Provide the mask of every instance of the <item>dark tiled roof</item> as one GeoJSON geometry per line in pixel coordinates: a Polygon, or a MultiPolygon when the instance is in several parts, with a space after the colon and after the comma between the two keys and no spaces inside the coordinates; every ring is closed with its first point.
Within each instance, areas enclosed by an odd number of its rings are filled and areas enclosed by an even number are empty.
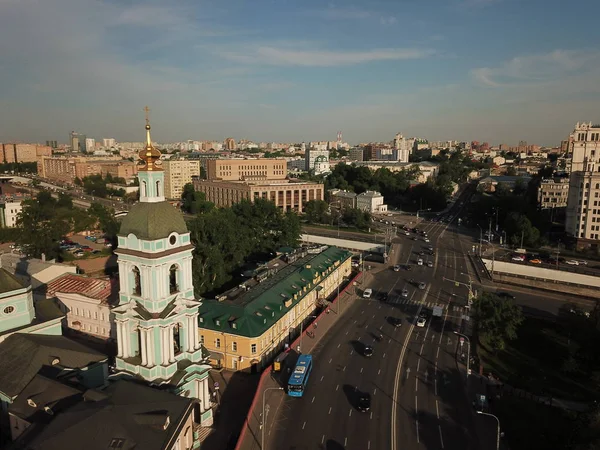
{"type": "Polygon", "coordinates": [[[114,289],[113,288],[117,281],[116,279],[108,280],[93,278],[71,274],[66,274],[51,281],[47,286],[47,294],[52,297],[57,293],[74,293],[83,295],[90,298],[104,301],[108,301],[114,289]]]}
{"type": "Polygon", "coordinates": [[[83,368],[93,363],[106,360],[107,356],[63,336],[56,336],[15,333],[0,343],[0,391],[11,397],[18,395],[44,366],[52,366],[52,362],[58,358],[57,366],[74,369],[83,368]]]}
{"type": "Polygon", "coordinates": [[[116,438],[122,440],[121,450],[141,449],[146,450],[160,450],[172,448],[173,444],[170,440],[180,429],[183,418],[190,414],[193,400],[129,381],[120,380],[114,383],[102,392],[107,397],[86,395],[88,401],[82,402],[57,415],[41,432],[25,443],[25,448],[32,450],[108,450],[116,438]]]}
{"type": "Polygon", "coordinates": [[[173,232],[184,234],[188,232],[185,222],[181,213],[174,208],[168,201],[153,203],[139,202],[132,207],[127,215],[123,218],[119,234],[125,236],[133,233],[138,239],[149,240],[155,240],[168,237],[173,232]]]}
{"type": "Polygon", "coordinates": [[[0,268],[0,293],[5,293],[25,288],[26,286],[13,275],[3,268],[0,268]]]}
{"type": "Polygon", "coordinates": [[[314,280],[333,267],[336,262],[341,263],[351,257],[351,252],[335,247],[330,247],[318,255],[309,255],[286,266],[277,273],[233,301],[204,300],[200,309],[200,327],[250,337],[256,337],[261,335],[276,322],[304,297],[310,290],[314,289],[314,280]]]}

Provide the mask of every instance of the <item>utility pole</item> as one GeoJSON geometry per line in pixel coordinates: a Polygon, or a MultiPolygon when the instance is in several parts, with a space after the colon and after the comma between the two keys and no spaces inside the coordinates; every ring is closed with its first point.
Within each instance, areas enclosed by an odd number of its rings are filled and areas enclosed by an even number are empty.
{"type": "Polygon", "coordinates": [[[488,240],[488,241],[491,245],[492,239],[492,231],[491,233],[492,227],[492,218],[490,218],[489,223],[488,240]]]}
{"type": "Polygon", "coordinates": [[[498,208],[496,208],[496,234],[498,231],[499,226],[498,223],[498,208]]]}
{"type": "Polygon", "coordinates": [[[521,244],[520,248],[523,249],[524,234],[524,230],[522,230],[521,240],[521,244]]]}
{"type": "Polygon", "coordinates": [[[467,287],[468,289],[468,302],[469,306],[475,296],[472,287],[472,281],[470,277],[469,276],[469,280],[468,284],[463,282],[443,277],[443,280],[452,282],[457,286],[461,285],[467,287]]]}

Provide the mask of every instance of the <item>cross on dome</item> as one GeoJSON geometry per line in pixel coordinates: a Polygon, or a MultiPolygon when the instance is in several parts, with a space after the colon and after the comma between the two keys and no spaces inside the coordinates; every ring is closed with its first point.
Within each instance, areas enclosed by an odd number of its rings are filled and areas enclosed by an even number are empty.
{"type": "Polygon", "coordinates": [[[163,164],[160,160],[161,153],[153,147],[151,140],[150,131],[151,127],[149,123],[149,112],[150,110],[147,105],[144,109],[145,113],[146,121],[145,130],[146,128],[146,144],[144,149],[139,152],[139,156],[142,161],[142,167],[140,167],[139,171],[155,171],[162,170],[161,165],[163,164]]]}

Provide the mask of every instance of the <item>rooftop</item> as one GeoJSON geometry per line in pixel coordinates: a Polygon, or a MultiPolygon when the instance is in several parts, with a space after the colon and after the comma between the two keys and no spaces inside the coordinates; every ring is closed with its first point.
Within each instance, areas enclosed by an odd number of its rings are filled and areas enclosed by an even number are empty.
{"type": "Polygon", "coordinates": [[[310,292],[319,281],[319,277],[327,273],[334,267],[351,257],[351,252],[335,247],[330,247],[319,254],[310,254],[285,266],[274,275],[247,291],[239,293],[234,299],[216,300],[204,300],[200,308],[201,324],[202,328],[229,332],[250,337],[260,336],[304,297],[306,293],[310,292]]]}
{"type": "Polygon", "coordinates": [[[27,287],[27,285],[18,279],[12,274],[5,269],[0,267],[0,294],[18,290],[23,289],[27,287]]]}
{"type": "Polygon", "coordinates": [[[71,274],[65,274],[51,281],[47,286],[47,296],[55,296],[56,293],[61,293],[80,294],[90,298],[108,302],[113,294],[118,290],[118,279],[112,279],[109,280],[93,278],[71,274]]]}

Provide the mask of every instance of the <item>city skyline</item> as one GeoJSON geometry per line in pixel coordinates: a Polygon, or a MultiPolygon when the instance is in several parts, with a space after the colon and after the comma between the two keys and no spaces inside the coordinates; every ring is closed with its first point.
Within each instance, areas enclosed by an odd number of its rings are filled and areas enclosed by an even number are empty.
{"type": "Polygon", "coordinates": [[[231,136],[259,141],[297,142],[320,139],[334,140],[339,129],[349,143],[391,140],[396,132],[438,140],[476,140],[513,145],[522,140],[546,146],[558,146],[578,122],[598,122],[596,102],[600,96],[596,81],[600,73],[600,48],[593,48],[594,19],[600,11],[600,5],[588,0],[578,4],[587,14],[574,15],[564,2],[497,0],[436,0],[401,5],[386,1],[362,3],[278,2],[271,1],[216,3],[179,2],[175,7],[162,2],[135,2],[124,5],[117,2],[56,0],[52,4],[10,0],[0,3],[0,46],[3,56],[0,142],[65,140],[72,129],[97,138],[114,137],[119,141],[136,141],[144,104],[150,104],[160,143],[191,139],[218,140],[231,136]]]}

